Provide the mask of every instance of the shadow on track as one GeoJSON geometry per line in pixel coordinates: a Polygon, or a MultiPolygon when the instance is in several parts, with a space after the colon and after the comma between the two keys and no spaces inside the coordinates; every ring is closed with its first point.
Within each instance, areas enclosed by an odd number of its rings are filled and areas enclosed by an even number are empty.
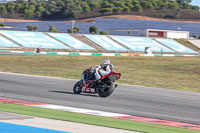
{"type": "Polygon", "coordinates": [[[51,91],[51,90],[48,92],[60,93],[67,94],[76,95],[87,96],[96,97],[100,97],[98,95],[90,94],[85,94],[87,93],[81,94],[74,94],[73,92],[59,91],[51,91]]]}

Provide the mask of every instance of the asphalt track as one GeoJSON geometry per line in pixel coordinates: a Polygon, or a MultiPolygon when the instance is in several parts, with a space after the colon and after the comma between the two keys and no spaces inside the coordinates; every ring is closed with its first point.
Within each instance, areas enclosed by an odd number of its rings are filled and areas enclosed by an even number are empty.
{"type": "Polygon", "coordinates": [[[85,94],[77,95],[73,94],[72,88],[76,81],[76,80],[65,79],[59,78],[55,78],[36,76],[31,76],[14,74],[2,73],[0,71],[0,97],[7,98],[37,102],[67,106],[97,110],[111,112],[126,114],[137,116],[149,117],[173,121],[186,122],[184,123],[200,124],[200,93],[190,92],[181,91],[158,88],[145,87],[139,86],[119,85],[111,96],[106,98],[102,98],[92,94],[85,94]]]}

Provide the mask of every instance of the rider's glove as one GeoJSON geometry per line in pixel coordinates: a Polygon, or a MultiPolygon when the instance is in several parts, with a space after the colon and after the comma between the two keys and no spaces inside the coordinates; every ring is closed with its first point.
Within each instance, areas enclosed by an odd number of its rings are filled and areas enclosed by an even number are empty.
{"type": "Polygon", "coordinates": [[[91,67],[86,70],[91,71],[91,67]]]}

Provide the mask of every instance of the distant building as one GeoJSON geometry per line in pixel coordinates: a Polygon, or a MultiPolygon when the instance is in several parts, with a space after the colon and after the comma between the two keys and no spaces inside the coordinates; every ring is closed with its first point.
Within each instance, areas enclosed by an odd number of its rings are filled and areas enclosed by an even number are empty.
{"type": "Polygon", "coordinates": [[[179,31],[167,30],[151,29],[147,29],[143,31],[140,33],[140,35],[148,37],[157,37],[166,38],[179,39],[183,38],[185,39],[189,39],[189,31],[179,31]]]}

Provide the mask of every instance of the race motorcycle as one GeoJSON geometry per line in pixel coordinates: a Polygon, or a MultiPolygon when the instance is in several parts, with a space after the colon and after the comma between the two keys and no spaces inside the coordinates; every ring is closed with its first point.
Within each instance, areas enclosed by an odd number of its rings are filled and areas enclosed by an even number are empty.
{"type": "Polygon", "coordinates": [[[120,73],[112,72],[102,77],[101,78],[100,80],[101,82],[94,83],[91,81],[95,79],[94,72],[92,72],[88,69],[82,73],[82,78],[75,84],[73,88],[73,92],[76,94],[80,94],[81,92],[86,93],[98,94],[101,97],[107,97],[111,95],[117,86],[115,83],[116,80],[120,79],[121,75],[120,73]]]}

